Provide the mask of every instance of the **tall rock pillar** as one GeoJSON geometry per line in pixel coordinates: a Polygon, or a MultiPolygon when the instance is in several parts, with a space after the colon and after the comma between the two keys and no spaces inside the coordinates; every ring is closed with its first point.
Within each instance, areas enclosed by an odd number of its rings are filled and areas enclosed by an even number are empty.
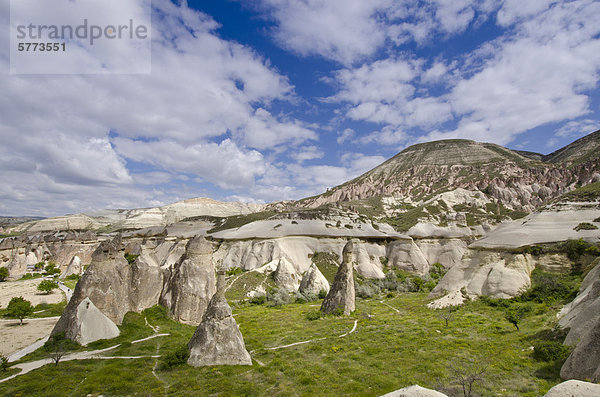
{"type": "Polygon", "coordinates": [[[338,309],[342,311],[344,315],[348,315],[355,310],[355,290],[353,276],[353,243],[350,241],[344,246],[342,254],[342,262],[338,269],[329,292],[323,302],[320,310],[326,314],[335,313],[338,309]]]}

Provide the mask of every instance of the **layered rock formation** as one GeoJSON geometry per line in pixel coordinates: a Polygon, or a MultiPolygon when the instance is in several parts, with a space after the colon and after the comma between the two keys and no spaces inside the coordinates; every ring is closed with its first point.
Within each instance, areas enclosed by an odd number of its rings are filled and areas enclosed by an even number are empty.
{"type": "Polygon", "coordinates": [[[214,273],[215,269],[212,258],[213,250],[213,245],[203,237],[196,237],[188,242],[184,256],[175,264],[166,279],[165,287],[160,300],[161,304],[169,309],[173,318],[184,323],[196,325],[200,322],[210,300],[215,291],[215,280],[214,273]]]}
{"type": "Polygon", "coordinates": [[[200,324],[197,328],[188,345],[190,352],[188,364],[196,367],[214,365],[252,365],[251,358],[245,347],[243,338],[225,297],[225,271],[219,271],[218,275],[217,290],[210,302],[200,324]]]}
{"type": "Polygon", "coordinates": [[[328,293],[321,306],[321,311],[326,314],[330,314],[339,311],[343,312],[344,315],[348,315],[355,310],[355,291],[353,275],[353,244],[350,240],[344,247],[342,254],[343,259],[337,271],[332,285],[328,293]]]}

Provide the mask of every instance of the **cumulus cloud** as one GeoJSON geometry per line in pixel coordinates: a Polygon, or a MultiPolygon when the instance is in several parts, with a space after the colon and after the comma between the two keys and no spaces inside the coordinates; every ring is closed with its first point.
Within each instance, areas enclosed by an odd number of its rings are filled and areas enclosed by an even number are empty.
{"type": "MultiPolygon", "coordinates": [[[[75,190],[82,192],[80,196],[69,196],[73,204],[62,200],[47,208],[46,214],[60,214],[60,207],[100,208],[122,204],[135,207],[176,198],[175,194],[163,195],[148,186],[148,176],[158,177],[156,184],[173,182],[180,173],[190,173],[205,181],[226,189],[241,190],[249,188],[266,170],[267,161],[259,150],[282,150],[318,138],[312,127],[290,116],[272,115],[268,109],[272,102],[295,100],[294,89],[287,78],[270,66],[268,61],[246,46],[221,39],[214,31],[220,26],[210,17],[187,7],[185,2],[179,5],[166,0],[154,0],[153,5],[153,61],[151,75],[0,75],[0,132],[3,142],[0,152],[4,163],[13,165],[0,170],[3,184],[13,186],[0,192],[4,203],[0,210],[5,213],[20,212],[28,205],[22,201],[24,191],[34,202],[70,194],[75,190]],[[142,171],[132,172],[128,162],[135,162],[142,171]],[[84,193],[94,189],[96,194],[84,193]]],[[[3,2],[0,12],[5,32],[9,15],[8,2],[3,2]]],[[[0,50],[0,69],[8,72],[8,50],[0,50]]]]}

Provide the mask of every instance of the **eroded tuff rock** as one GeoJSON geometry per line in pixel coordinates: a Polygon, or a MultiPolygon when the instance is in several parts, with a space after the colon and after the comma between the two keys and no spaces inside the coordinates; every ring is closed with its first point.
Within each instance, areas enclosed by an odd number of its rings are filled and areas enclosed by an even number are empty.
{"type": "Polygon", "coordinates": [[[562,379],[567,379],[590,380],[593,382],[600,382],[600,319],[597,319],[583,335],[573,351],[562,366],[560,375],[562,379]]]}
{"type": "Polygon", "coordinates": [[[152,254],[151,250],[142,250],[140,256],[131,264],[130,283],[130,294],[131,310],[138,312],[155,305],[159,302],[163,285],[164,273],[152,254]]]}
{"type": "Polygon", "coordinates": [[[221,365],[252,365],[251,358],[245,347],[243,338],[225,297],[225,271],[218,271],[217,291],[212,298],[203,316],[202,320],[188,344],[190,354],[188,364],[196,367],[200,366],[221,365]]]}
{"type": "Polygon", "coordinates": [[[440,392],[422,387],[418,385],[413,385],[385,394],[380,397],[447,397],[447,395],[440,392]]]}
{"type": "Polygon", "coordinates": [[[60,278],[63,279],[71,275],[81,275],[83,272],[83,267],[81,263],[81,259],[77,255],[73,257],[66,270],[61,274],[60,278]]]}
{"type": "Polygon", "coordinates": [[[280,258],[276,269],[273,274],[273,278],[277,286],[289,292],[297,291],[301,280],[293,265],[284,257],[280,258]]]}
{"type": "Polygon", "coordinates": [[[600,385],[576,380],[571,380],[560,383],[549,390],[547,394],[544,395],[544,397],[598,397],[600,394],[600,385]]]}
{"type": "Polygon", "coordinates": [[[59,329],[55,328],[52,332],[53,335],[59,332],[64,332],[66,338],[76,341],[82,345],[86,345],[92,342],[102,339],[111,339],[119,336],[120,332],[117,326],[95,306],[89,298],[86,298],[81,301],[65,324],[64,328],[59,329]]]}
{"type": "Polygon", "coordinates": [[[577,344],[592,327],[600,321],[600,259],[596,259],[594,267],[586,276],[582,282],[579,292],[575,299],[564,307],[559,314],[560,318],[559,323],[561,327],[570,329],[564,342],[565,344],[573,346],[577,344]]]}
{"type": "Polygon", "coordinates": [[[336,273],[333,283],[329,292],[323,302],[320,310],[326,314],[330,314],[340,310],[347,316],[355,310],[355,290],[353,276],[353,244],[350,240],[344,247],[342,253],[343,260],[336,273]]]}
{"type": "Polygon", "coordinates": [[[318,296],[321,291],[329,292],[330,288],[329,282],[327,280],[314,263],[313,263],[309,269],[304,275],[302,279],[300,284],[299,291],[304,294],[309,294],[313,295],[318,296]]]}
{"type": "Polygon", "coordinates": [[[484,295],[497,298],[509,298],[519,294],[530,286],[530,275],[535,267],[535,262],[532,256],[528,254],[520,254],[500,253],[470,250],[466,253],[462,263],[451,268],[432,291],[430,296],[435,297],[443,295],[448,292],[466,289],[468,295],[479,296],[484,295]]]}
{"type": "Polygon", "coordinates": [[[162,305],[167,307],[175,320],[189,324],[196,324],[200,322],[210,300],[215,291],[215,282],[213,258],[213,245],[203,237],[196,237],[188,242],[184,256],[175,264],[167,279],[160,301],[162,305]]]}

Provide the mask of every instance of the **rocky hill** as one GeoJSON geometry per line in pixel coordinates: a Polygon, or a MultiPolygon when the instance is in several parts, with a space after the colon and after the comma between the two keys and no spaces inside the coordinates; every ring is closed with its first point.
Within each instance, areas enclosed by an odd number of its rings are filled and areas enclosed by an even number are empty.
{"type": "Polygon", "coordinates": [[[587,136],[547,156],[526,152],[518,152],[493,144],[462,140],[446,140],[419,144],[409,147],[381,165],[349,182],[333,188],[323,194],[298,201],[294,205],[306,208],[313,208],[332,203],[359,201],[380,198],[393,209],[419,206],[442,193],[462,189],[476,194],[498,208],[502,206],[511,211],[529,212],[552,199],[581,185],[600,180],[600,164],[599,160],[600,130],[587,136]]]}

